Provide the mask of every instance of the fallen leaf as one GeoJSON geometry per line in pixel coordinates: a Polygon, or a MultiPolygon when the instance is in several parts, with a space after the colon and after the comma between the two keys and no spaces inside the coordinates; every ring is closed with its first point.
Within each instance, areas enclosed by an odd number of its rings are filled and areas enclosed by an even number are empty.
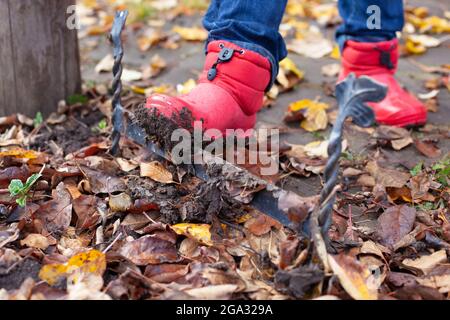
{"type": "Polygon", "coordinates": [[[333,52],[333,46],[331,42],[327,39],[320,37],[315,37],[311,36],[305,39],[295,39],[290,42],[287,46],[288,50],[293,52],[304,56],[309,58],[318,59],[323,57],[333,52]]]}
{"type": "Polygon", "coordinates": [[[176,87],[178,93],[184,95],[190,93],[197,85],[196,81],[194,79],[190,79],[185,82],[186,83],[180,84],[179,83],[176,87]]]}
{"type": "Polygon", "coordinates": [[[366,170],[370,173],[371,176],[375,178],[376,183],[380,184],[385,187],[401,188],[406,184],[409,179],[411,175],[408,173],[403,172],[392,169],[385,168],[381,167],[374,161],[369,161],[366,166],[366,170]]]}
{"type": "Polygon", "coordinates": [[[65,231],[69,226],[72,218],[72,200],[70,194],[67,190],[63,182],[60,182],[56,188],[53,192],[53,200],[44,203],[34,214],[35,218],[41,220],[46,230],[51,233],[61,233],[65,231]]]}
{"type": "Polygon", "coordinates": [[[238,286],[230,284],[224,284],[222,285],[213,285],[200,288],[196,288],[187,290],[185,292],[192,297],[196,299],[203,300],[226,300],[230,299],[232,294],[237,290],[238,286]]]}
{"type": "Polygon", "coordinates": [[[360,253],[363,254],[371,254],[376,256],[384,260],[384,253],[390,253],[390,250],[385,247],[378,244],[370,240],[364,242],[360,249],[360,253]]]}
{"type": "Polygon", "coordinates": [[[401,200],[407,202],[412,202],[412,198],[411,191],[408,187],[404,186],[401,188],[386,187],[386,192],[391,202],[396,202],[394,201],[401,200]]]}
{"type": "Polygon", "coordinates": [[[19,236],[20,232],[19,228],[17,223],[13,223],[8,226],[0,226],[0,249],[2,248],[9,243],[10,243],[17,240],[19,236]]]}
{"type": "Polygon", "coordinates": [[[92,250],[85,252],[72,256],[66,264],[47,264],[42,267],[39,273],[39,278],[52,285],[56,284],[61,278],[65,278],[75,272],[79,275],[72,280],[76,283],[83,274],[93,274],[102,276],[106,268],[106,259],[104,254],[96,250],[92,250]]]}
{"type": "Polygon", "coordinates": [[[385,246],[392,247],[413,229],[414,222],[416,217],[416,210],[406,205],[398,206],[391,207],[384,211],[382,215],[378,218],[378,222],[377,233],[381,240],[379,241],[385,246]]]}
{"type": "Polygon", "coordinates": [[[374,187],[376,183],[375,179],[371,176],[366,174],[363,174],[358,178],[356,183],[361,186],[366,187],[374,187]]]}
{"type": "Polygon", "coordinates": [[[112,212],[127,212],[133,205],[131,197],[127,194],[125,193],[121,193],[117,195],[111,195],[109,201],[109,206],[112,212]]]}
{"type": "Polygon", "coordinates": [[[418,151],[424,155],[429,158],[438,158],[441,154],[441,150],[431,143],[429,143],[416,139],[414,142],[415,146],[418,151]]]}
{"type": "Polygon", "coordinates": [[[96,170],[91,169],[83,166],[82,170],[89,182],[90,188],[93,194],[111,194],[117,192],[124,192],[127,188],[125,183],[122,179],[108,174],[102,171],[96,170]]]}
{"type": "Polygon", "coordinates": [[[207,31],[203,28],[198,27],[194,27],[190,28],[186,27],[174,26],[176,27],[173,27],[172,31],[180,35],[184,40],[191,41],[202,41],[206,40],[208,35],[207,31]]]}
{"type": "Polygon", "coordinates": [[[89,195],[81,195],[81,196],[73,200],[73,207],[74,211],[77,216],[76,230],[81,231],[90,230],[96,227],[101,220],[101,215],[99,211],[99,207],[103,205],[103,200],[95,196],[89,195]]]}
{"type": "Polygon", "coordinates": [[[371,273],[368,268],[359,263],[355,258],[345,254],[341,254],[339,255],[328,255],[329,264],[333,272],[339,279],[342,286],[351,297],[356,300],[378,300],[377,288],[370,281],[371,273]]]}
{"type": "Polygon", "coordinates": [[[330,64],[324,65],[321,69],[322,76],[323,75],[327,77],[337,77],[341,70],[341,65],[336,63],[332,63],[334,64],[330,64]]]}
{"type": "Polygon", "coordinates": [[[349,168],[344,169],[343,173],[342,173],[344,177],[354,177],[359,176],[363,174],[363,171],[358,169],[349,167],[349,168]]]}
{"type": "Polygon", "coordinates": [[[113,54],[108,54],[96,65],[95,70],[97,73],[108,72],[112,72],[112,71],[114,64],[114,59],[112,55],[113,54]]]}
{"type": "Polygon", "coordinates": [[[168,241],[160,238],[154,235],[148,235],[135,240],[125,243],[120,250],[120,253],[125,257],[137,265],[144,266],[150,264],[157,264],[169,262],[173,262],[177,260],[177,250],[174,243],[168,241]]]}
{"type": "Polygon", "coordinates": [[[145,79],[149,79],[155,77],[163,71],[167,66],[167,65],[166,61],[157,54],[155,55],[154,55],[150,61],[150,65],[143,70],[143,78],[145,79]]]}
{"type": "Polygon", "coordinates": [[[140,51],[146,51],[162,41],[168,37],[159,29],[155,29],[151,28],[146,30],[144,35],[142,36],[137,39],[138,47],[140,51]]]}
{"type": "Polygon", "coordinates": [[[82,275],[75,274],[68,277],[67,286],[67,300],[113,300],[110,296],[102,291],[103,286],[104,282],[102,276],[97,274],[90,273],[88,274],[80,274],[82,275]]]}
{"type": "Polygon", "coordinates": [[[406,259],[402,261],[402,264],[408,267],[412,267],[412,268],[421,270],[424,274],[428,274],[431,271],[438,265],[447,261],[447,255],[445,250],[441,250],[429,255],[425,256],[421,256],[420,258],[414,260],[412,259],[406,259]]]}
{"type": "Polygon", "coordinates": [[[156,161],[154,161],[149,163],[143,162],[140,165],[140,173],[141,177],[148,177],[155,181],[166,184],[174,183],[172,173],[166,169],[164,167],[162,164],[156,161]]]}
{"type": "Polygon", "coordinates": [[[255,235],[260,236],[265,234],[271,231],[272,227],[279,228],[281,227],[281,224],[277,221],[265,215],[261,214],[249,220],[245,223],[245,227],[251,232],[255,235]]]}
{"type": "Polygon", "coordinates": [[[307,131],[312,132],[326,129],[328,122],[328,117],[326,111],[329,107],[326,103],[317,102],[309,99],[305,99],[292,103],[289,107],[289,112],[301,112],[304,116],[305,119],[301,121],[301,127],[307,131]]]}
{"type": "Polygon", "coordinates": [[[184,276],[190,271],[188,265],[172,264],[160,264],[158,265],[148,265],[145,270],[144,275],[154,281],[161,283],[170,283],[174,282],[184,276]]]}
{"type": "Polygon", "coordinates": [[[182,223],[171,226],[171,229],[179,235],[183,235],[189,238],[194,239],[201,243],[210,246],[214,245],[211,239],[211,234],[210,230],[211,226],[207,224],[199,224],[183,223],[182,223]]]}
{"type": "Polygon", "coordinates": [[[432,99],[437,97],[440,91],[441,90],[436,89],[426,93],[422,94],[418,94],[418,97],[423,100],[425,100],[432,99]]]}
{"type": "Polygon", "coordinates": [[[143,76],[142,72],[134,70],[127,69],[123,69],[122,74],[122,81],[126,82],[130,82],[142,80],[143,76]]]}
{"type": "Polygon", "coordinates": [[[417,278],[417,282],[424,286],[425,286],[437,289],[442,293],[446,293],[450,292],[450,274],[448,266],[442,266],[442,268],[438,267],[425,277],[421,278],[417,278]]]}
{"type": "Polygon", "coordinates": [[[134,170],[139,167],[139,163],[133,160],[129,160],[122,158],[116,158],[115,160],[118,164],[121,170],[125,172],[129,172],[134,170]]]}
{"type": "Polygon", "coordinates": [[[37,248],[43,250],[47,249],[50,244],[49,245],[49,240],[44,236],[40,234],[29,234],[26,238],[20,241],[21,246],[25,246],[33,248],[37,248]]]}

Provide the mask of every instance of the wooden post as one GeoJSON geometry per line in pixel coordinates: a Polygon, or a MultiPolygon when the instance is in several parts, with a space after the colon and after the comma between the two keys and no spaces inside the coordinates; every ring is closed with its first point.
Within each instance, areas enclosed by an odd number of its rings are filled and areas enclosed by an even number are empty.
{"type": "Polygon", "coordinates": [[[80,91],[81,86],[80,63],[78,47],[77,30],[68,28],[66,22],[69,17],[67,13],[67,8],[75,3],[75,0],[0,0],[0,115],[7,115],[19,112],[32,117],[40,110],[45,116],[56,110],[58,101],[80,91]]]}

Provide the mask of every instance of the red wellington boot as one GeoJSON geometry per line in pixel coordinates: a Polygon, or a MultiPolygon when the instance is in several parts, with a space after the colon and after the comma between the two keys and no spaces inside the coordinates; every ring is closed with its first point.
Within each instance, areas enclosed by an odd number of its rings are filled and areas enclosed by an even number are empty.
{"type": "Polygon", "coordinates": [[[416,98],[401,87],[394,77],[397,68],[398,58],[398,40],[396,39],[390,41],[373,43],[367,43],[351,41],[346,41],[346,46],[343,52],[342,63],[343,68],[339,80],[340,81],[345,79],[349,73],[354,73],[358,76],[366,75],[383,84],[388,85],[388,92],[387,96],[382,102],[368,104],[375,110],[376,119],[379,124],[383,124],[402,127],[422,125],[426,123],[427,117],[427,112],[425,106],[416,98]]]}
{"type": "Polygon", "coordinates": [[[165,116],[170,117],[173,113],[180,112],[183,107],[187,107],[192,113],[195,120],[203,120],[203,129],[219,129],[224,136],[227,129],[240,129],[247,130],[254,127],[256,120],[256,114],[262,105],[265,91],[269,83],[271,75],[271,66],[269,60],[254,52],[242,49],[238,46],[226,41],[212,41],[207,48],[208,52],[204,68],[197,85],[189,94],[178,97],[174,97],[158,94],[154,94],[147,99],[146,105],[150,110],[155,108],[165,116]]]}

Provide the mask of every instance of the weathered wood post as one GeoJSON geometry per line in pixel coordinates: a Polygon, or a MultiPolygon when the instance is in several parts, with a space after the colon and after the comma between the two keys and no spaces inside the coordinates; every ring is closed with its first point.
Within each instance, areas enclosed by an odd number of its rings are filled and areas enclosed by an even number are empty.
{"type": "Polygon", "coordinates": [[[71,14],[67,13],[68,7],[75,4],[76,0],[0,0],[0,116],[18,112],[33,116],[39,111],[46,115],[55,110],[59,100],[64,99],[80,90],[81,82],[77,32],[76,28],[69,28],[67,22],[71,18],[71,14]]]}

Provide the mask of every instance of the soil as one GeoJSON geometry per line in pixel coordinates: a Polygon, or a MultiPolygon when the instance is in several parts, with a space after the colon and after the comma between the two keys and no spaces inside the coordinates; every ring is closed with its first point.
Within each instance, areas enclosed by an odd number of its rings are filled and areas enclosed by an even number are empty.
{"type": "Polygon", "coordinates": [[[73,114],[69,114],[66,121],[60,124],[50,125],[42,127],[34,142],[30,146],[31,148],[45,152],[50,152],[49,142],[54,141],[63,150],[65,155],[79,150],[82,148],[98,141],[99,133],[95,129],[98,124],[105,117],[98,109],[92,110],[80,109],[82,110],[76,110],[73,114]]]}
{"type": "Polygon", "coordinates": [[[18,289],[26,279],[30,277],[36,281],[40,281],[38,275],[41,268],[41,264],[33,258],[27,258],[23,260],[8,273],[4,275],[0,275],[0,288],[3,288],[7,290],[11,290],[18,289]]]}

